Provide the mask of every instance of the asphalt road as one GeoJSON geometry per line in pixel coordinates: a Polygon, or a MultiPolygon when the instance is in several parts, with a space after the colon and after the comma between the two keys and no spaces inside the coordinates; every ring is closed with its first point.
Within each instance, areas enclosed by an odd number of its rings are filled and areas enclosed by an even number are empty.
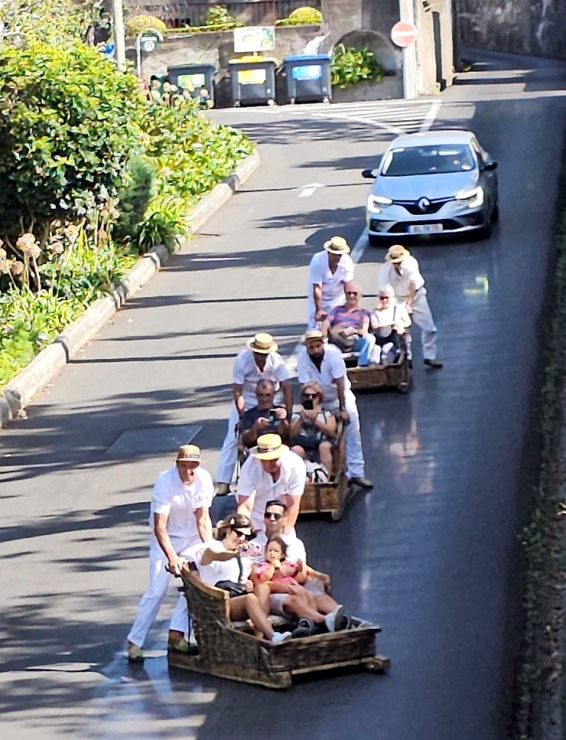
{"type": "Polygon", "coordinates": [[[498,740],[506,736],[517,643],[521,562],[519,543],[535,456],[532,447],[537,414],[533,404],[554,201],[564,125],[566,67],[558,63],[489,55],[486,62],[437,99],[414,105],[368,106],[219,111],[217,119],[240,126],[260,142],[263,165],[234,199],[208,223],[187,253],[177,256],[28,409],[29,418],[0,433],[1,470],[0,587],[3,597],[0,723],[5,738],[238,738],[433,740],[498,740]],[[421,262],[439,331],[439,353],[447,366],[440,372],[425,371],[417,351],[413,390],[408,395],[380,394],[359,397],[368,473],[376,488],[354,499],[341,523],[301,522],[299,528],[314,566],[332,573],[336,595],[355,613],[382,625],[378,648],[393,659],[389,676],[358,674],[305,681],[283,694],[182,672],[168,672],[164,657],[167,611],[150,636],[150,657],[141,668],[127,666],[123,641],[146,583],[147,504],[153,479],[169,463],[175,444],[195,434],[213,473],[226,425],[232,358],[257,329],[272,331],[285,354],[291,354],[306,320],[305,283],[309,257],[336,232],[359,244],[357,276],[369,297],[375,294],[377,265],[385,253],[359,240],[368,185],[358,174],[384,150],[394,131],[431,126],[471,127],[500,164],[501,226],[491,240],[408,245],[421,262]]]}

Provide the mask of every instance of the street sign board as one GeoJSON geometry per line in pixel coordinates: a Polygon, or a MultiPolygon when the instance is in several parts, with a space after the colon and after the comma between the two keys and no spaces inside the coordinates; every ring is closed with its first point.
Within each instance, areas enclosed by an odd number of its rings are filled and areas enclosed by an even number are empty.
{"type": "Polygon", "coordinates": [[[158,42],[162,40],[162,36],[159,32],[152,29],[148,29],[140,34],[139,43],[140,47],[144,52],[149,53],[153,52],[156,49],[158,42]]]}
{"type": "Polygon", "coordinates": [[[418,36],[418,31],[415,25],[406,21],[399,21],[392,27],[390,35],[394,44],[401,48],[405,48],[413,44],[418,36]]]}
{"type": "Polygon", "coordinates": [[[234,48],[234,53],[254,53],[268,51],[275,48],[275,30],[273,26],[263,26],[251,27],[238,27],[233,30],[234,48]]]}

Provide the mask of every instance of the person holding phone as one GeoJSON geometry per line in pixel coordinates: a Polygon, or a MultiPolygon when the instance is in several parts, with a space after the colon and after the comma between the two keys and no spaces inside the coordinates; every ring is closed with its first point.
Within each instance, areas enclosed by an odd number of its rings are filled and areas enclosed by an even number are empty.
{"type": "Polygon", "coordinates": [[[256,445],[258,437],[263,434],[276,433],[284,440],[288,440],[289,432],[289,424],[285,407],[274,405],[275,387],[273,382],[267,379],[263,379],[258,382],[256,390],[257,405],[245,412],[240,422],[240,431],[243,443],[248,449],[256,445]]]}
{"type": "Polygon", "coordinates": [[[293,415],[290,424],[290,449],[304,459],[314,462],[320,462],[326,470],[330,480],[333,475],[332,441],[337,431],[337,423],[335,415],[330,411],[322,408],[324,393],[321,385],[315,381],[307,381],[301,388],[301,410],[293,415]]]}

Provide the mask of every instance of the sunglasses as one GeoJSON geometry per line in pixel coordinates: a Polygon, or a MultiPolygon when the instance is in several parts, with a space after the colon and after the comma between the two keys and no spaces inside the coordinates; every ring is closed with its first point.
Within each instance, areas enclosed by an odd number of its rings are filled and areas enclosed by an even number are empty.
{"type": "Polygon", "coordinates": [[[316,393],[304,393],[302,394],[301,394],[303,398],[314,398],[318,397],[318,394],[316,393]]]}
{"type": "Polygon", "coordinates": [[[390,296],[381,296],[380,294],[379,299],[382,300],[389,300],[390,298],[390,296]]]}
{"type": "Polygon", "coordinates": [[[264,517],[266,519],[278,521],[282,518],[283,514],[276,512],[265,512],[264,517]]]}
{"type": "Polygon", "coordinates": [[[238,537],[242,537],[246,539],[246,540],[250,540],[253,539],[254,535],[243,532],[239,530],[235,529],[234,532],[236,533],[238,537]]]}
{"type": "Polygon", "coordinates": [[[346,295],[357,295],[360,294],[356,291],[346,291],[346,295]]]}

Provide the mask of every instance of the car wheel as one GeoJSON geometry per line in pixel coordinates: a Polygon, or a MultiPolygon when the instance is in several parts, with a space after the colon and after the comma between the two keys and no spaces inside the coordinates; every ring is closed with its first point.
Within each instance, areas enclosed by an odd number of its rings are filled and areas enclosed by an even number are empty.
{"type": "Polygon", "coordinates": [[[385,238],[376,236],[377,235],[368,234],[368,241],[371,246],[379,247],[384,245],[384,239],[385,238]]]}
{"type": "Polygon", "coordinates": [[[490,222],[493,224],[497,224],[499,221],[499,207],[498,202],[496,202],[493,207],[490,217],[490,222]]]}
{"type": "Polygon", "coordinates": [[[482,240],[489,239],[492,234],[492,224],[488,221],[482,228],[477,231],[477,235],[478,239],[482,240]]]}

